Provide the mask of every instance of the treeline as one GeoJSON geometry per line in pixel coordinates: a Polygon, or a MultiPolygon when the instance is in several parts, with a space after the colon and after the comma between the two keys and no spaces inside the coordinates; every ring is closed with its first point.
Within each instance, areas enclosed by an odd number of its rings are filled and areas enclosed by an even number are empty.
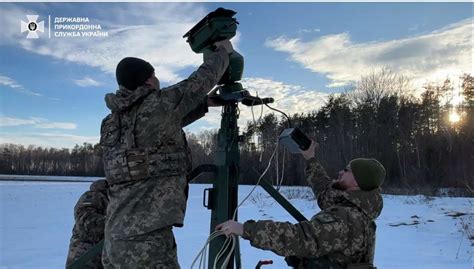
{"type": "MultiPolygon", "coordinates": [[[[474,185],[474,78],[467,73],[460,78],[460,92],[456,94],[456,88],[453,82],[447,79],[440,85],[426,85],[420,98],[416,98],[410,88],[410,80],[386,69],[363,78],[345,93],[331,96],[325,106],[314,112],[291,115],[290,120],[292,125],[298,127],[306,134],[320,144],[316,154],[330,175],[336,177],[338,171],[342,169],[355,157],[377,158],[387,169],[387,179],[384,186],[395,188],[435,188],[450,187],[463,188],[472,194],[474,185]],[[462,103],[457,94],[464,97],[462,103]]],[[[272,114],[268,114],[259,121],[247,123],[244,134],[244,141],[241,145],[241,182],[251,184],[257,180],[260,173],[264,171],[275,148],[278,135],[288,126],[288,119],[272,114]]],[[[275,184],[292,185],[306,185],[303,158],[286,153],[284,147],[280,146],[265,177],[275,184]]],[[[217,131],[208,131],[192,138],[196,162],[203,160],[211,164],[216,146],[217,131]]]]}
{"type": "Polygon", "coordinates": [[[4,144],[0,145],[1,154],[0,155],[0,174],[40,175],[71,176],[104,176],[101,155],[101,150],[99,144],[93,145],[89,143],[85,143],[81,146],[77,145],[72,149],[65,148],[61,149],[41,147],[31,145],[27,147],[22,145],[10,144],[4,144]]]}
{"type": "MultiPolygon", "coordinates": [[[[440,85],[426,85],[420,98],[415,98],[410,89],[410,83],[408,78],[383,70],[363,78],[344,93],[331,96],[326,104],[319,110],[290,116],[291,125],[298,127],[320,144],[316,154],[331,176],[335,176],[352,158],[363,157],[375,158],[383,163],[387,171],[387,178],[385,186],[407,188],[418,186],[467,188],[472,192],[474,177],[474,78],[467,73],[460,78],[460,92],[464,97],[463,102],[456,102],[456,87],[448,78],[440,85]]],[[[289,121],[284,117],[274,114],[267,114],[263,118],[246,124],[240,145],[241,152],[240,183],[254,184],[259,176],[266,168],[273,153],[275,154],[265,178],[277,184],[290,185],[306,185],[304,174],[304,162],[301,157],[288,154],[281,145],[275,152],[277,138],[283,129],[288,127],[289,121]]],[[[0,173],[7,174],[62,175],[86,176],[103,176],[100,147],[85,143],[81,146],[77,145],[73,150],[45,148],[31,146],[27,147],[9,144],[1,146],[0,173]]],[[[193,167],[202,164],[213,163],[217,146],[217,130],[188,135],[188,142],[193,154],[193,167]]],[[[206,177],[201,177],[200,181],[206,181],[206,177]]]]}

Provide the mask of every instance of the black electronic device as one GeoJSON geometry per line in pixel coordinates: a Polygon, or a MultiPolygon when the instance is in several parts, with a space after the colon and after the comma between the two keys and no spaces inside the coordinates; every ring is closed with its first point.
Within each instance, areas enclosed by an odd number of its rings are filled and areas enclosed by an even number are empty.
{"type": "Polygon", "coordinates": [[[308,149],[310,146],[312,141],[298,128],[288,128],[284,130],[283,131],[279,137],[279,143],[284,145],[288,149],[290,153],[297,154],[308,149]]]}

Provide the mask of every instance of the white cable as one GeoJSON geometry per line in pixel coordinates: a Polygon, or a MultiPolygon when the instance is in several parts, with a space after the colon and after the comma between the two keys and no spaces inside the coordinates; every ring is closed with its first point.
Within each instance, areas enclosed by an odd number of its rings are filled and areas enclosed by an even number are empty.
{"type": "MultiPolygon", "coordinates": [[[[225,258],[223,263],[221,269],[225,269],[226,268],[232,254],[233,254],[235,247],[235,240],[239,240],[235,236],[231,236],[226,239],[223,246],[217,254],[213,264],[213,268],[217,269],[216,267],[218,262],[221,258],[223,254],[227,252],[229,254],[225,258]],[[229,251],[226,250],[231,246],[229,251]]],[[[199,268],[205,269],[206,260],[206,254],[207,248],[210,242],[219,236],[225,234],[221,231],[214,231],[209,237],[204,245],[198,253],[191,266],[192,269],[198,259],[200,259],[199,268]],[[201,267],[202,264],[205,267],[201,267]]],[[[261,180],[268,171],[271,165],[273,159],[278,148],[278,139],[277,141],[276,146],[271,156],[267,166],[263,173],[260,176],[257,182],[252,189],[247,195],[239,204],[236,208],[233,214],[232,220],[235,220],[237,211],[240,206],[248,199],[259,184],[261,180]]]]}
{"type": "MultiPolygon", "coordinates": [[[[236,241],[238,239],[235,235],[231,235],[233,236],[228,237],[224,243],[221,249],[216,256],[214,262],[213,269],[217,269],[217,264],[222,257],[226,252],[228,253],[223,262],[220,268],[226,268],[228,264],[235,249],[236,241]]],[[[251,191],[241,202],[236,208],[233,213],[232,220],[236,220],[236,214],[239,207],[247,200],[258,185],[260,181],[263,177],[268,171],[271,165],[274,156],[277,151],[278,145],[278,140],[274,151],[271,156],[269,161],[267,167],[264,172],[260,177],[256,184],[251,191]]],[[[257,125],[254,115],[253,110],[253,106],[251,106],[253,120],[254,122],[254,129],[257,125]]],[[[261,109],[261,113],[258,122],[260,122],[262,118],[263,114],[263,100],[262,102],[261,109]]],[[[261,163],[261,156],[260,161],[261,163]]],[[[258,91],[257,94],[258,97],[258,91]]]]}
{"type": "MultiPolygon", "coordinates": [[[[237,239],[235,235],[230,235],[232,236],[227,237],[224,242],[223,246],[217,254],[214,261],[213,265],[213,269],[218,269],[217,266],[218,261],[222,259],[224,253],[228,252],[228,253],[223,262],[220,268],[225,269],[226,268],[235,249],[236,241],[237,239]]],[[[207,248],[211,241],[220,236],[225,234],[221,231],[215,231],[209,236],[207,241],[201,249],[196,257],[193,261],[191,268],[193,268],[199,258],[200,260],[198,268],[202,269],[206,269],[206,264],[207,248]]]]}
{"type": "MultiPolygon", "coordinates": [[[[223,262],[220,269],[224,269],[226,268],[235,249],[237,237],[234,235],[230,235],[232,236],[227,237],[222,247],[216,256],[213,265],[213,269],[217,269],[217,264],[218,262],[226,252],[228,253],[223,262]]],[[[208,238],[204,245],[198,253],[191,266],[192,269],[197,260],[200,259],[199,268],[206,269],[206,263],[207,249],[210,242],[219,236],[224,235],[223,231],[214,231],[208,238]]],[[[261,180],[265,175],[268,171],[271,165],[273,159],[278,150],[278,138],[277,140],[275,148],[270,158],[267,166],[263,173],[260,176],[257,182],[252,189],[242,201],[238,205],[234,211],[232,218],[232,220],[236,220],[236,214],[239,207],[248,199],[259,184],[261,180]]],[[[253,106],[251,106],[253,120],[254,122],[254,129],[257,125],[254,115],[253,110],[253,106]]],[[[263,114],[263,100],[262,102],[261,109],[261,113],[258,121],[260,122],[262,118],[263,114]]],[[[262,150],[260,157],[260,163],[263,154],[262,150]]],[[[278,184],[278,177],[277,182],[278,184]]]]}
{"type": "MultiPolygon", "coordinates": [[[[216,266],[217,262],[220,260],[222,255],[226,252],[228,253],[222,265],[221,269],[225,269],[234,251],[235,247],[235,240],[238,240],[238,238],[234,238],[234,236],[230,237],[227,238],[233,238],[231,240],[231,247],[229,251],[227,252],[227,248],[229,247],[228,239],[226,239],[226,240],[223,246],[217,255],[214,262],[214,266],[213,269],[217,269],[216,266]]],[[[238,205],[234,211],[233,215],[232,220],[236,221],[236,214],[239,207],[248,199],[259,184],[261,180],[265,175],[268,171],[271,165],[273,159],[278,148],[278,139],[276,145],[276,146],[271,156],[267,166],[263,173],[260,176],[257,182],[252,189],[247,195],[238,205]]]]}
{"type": "MultiPolygon", "coordinates": [[[[257,127],[257,122],[255,119],[253,108],[253,106],[251,106],[251,110],[253,122],[254,123],[251,129],[252,131],[252,129],[256,129],[257,127]]],[[[262,151],[260,151],[261,153],[260,152],[259,162],[261,162],[262,158],[262,151]]],[[[262,115],[261,113],[259,120],[257,121],[259,122],[260,122],[262,115]]],[[[262,106],[263,108],[263,105],[262,106]]]]}
{"type": "Polygon", "coordinates": [[[279,186],[280,188],[283,182],[285,169],[285,160],[286,152],[286,148],[283,148],[283,154],[282,169],[280,182],[279,186]]]}
{"type": "MultiPolygon", "coordinates": [[[[232,236],[226,239],[223,246],[216,256],[214,263],[213,268],[216,269],[217,263],[221,258],[222,255],[227,252],[227,248],[231,245],[231,248],[227,255],[221,268],[225,268],[226,267],[235,248],[235,240],[238,240],[232,236]]],[[[198,253],[191,266],[192,269],[196,262],[200,258],[199,266],[203,265],[203,263],[205,267],[205,258],[207,247],[212,240],[224,233],[221,231],[214,231],[209,237],[204,245],[198,253]],[[204,263],[202,261],[204,257],[204,263]]],[[[263,173],[261,174],[257,182],[252,189],[247,195],[239,204],[234,211],[232,219],[235,220],[237,211],[240,206],[247,200],[259,184],[261,180],[268,171],[271,165],[273,159],[278,148],[278,139],[275,149],[272,154],[269,161],[267,166],[263,173]]]]}
{"type": "MultiPolygon", "coordinates": [[[[257,128],[257,123],[261,122],[262,116],[263,118],[264,104],[262,99],[260,99],[261,101],[261,112],[258,121],[255,121],[255,118],[253,109],[253,105],[249,108],[251,108],[252,118],[254,123],[253,128],[257,128]]],[[[263,152],[263,150],[260,151],[259,162],[262,162],[263,152]]],[[[256,95],[258,98],[258,91],[256,91],[256,95]]]]}
{"type": "Polygon", "coordinates": [[[228,249],[228,254],[224,260],[221,268],[225,269],[227,266],[234,252],[236,243],[236,240],[238,240],[235,235],[231,235],[231,236],[227,238],[231,238],[230,242],[231,244],[231,246],[229,250],[228,249]]]}
{"type": "MultiPolygon", "coordinates": [[[[279,152],[277,149],[276,153],[276,157],[275,161],[276,165],[276,183],[278,189],[279,177],[279,152]]],[[[273,180],[272,181],[273,183],[273,180]]]]}
{"type": "Polygon", "coordinates": [[[221,249],[216,256],[215,261],[214,259],[213,269],[218,269],[217,264],[221,259],[226,252],[228,253],[223,262],[221,266],[221,268],[225,269],[226,268],[231,256],[232,256],[235,246],[235,241],[236,239],[234,235],[232,235],[227,237],[221,249]],[[230,245],[230,249],[228,249],[229,247],[230,245]]]}
{"type": "Polygon", "coordinates": [[[268,171],[271,165],[271,163],[273,159],[278,148],[278,139],[277,141],[276,146],[271,156],[267,166],[263,173],[260,176],[257,182],[252,189],[247,195],[239,204],[236,208],[234,212],[233,217],[232,219],[235,220],[237,210],[250,196],[257,187],[259,184],[261,180],[268,171]]]}
{"type": "MultiPolygon", "coordinates": [[[[205,253],[207,252],[207,248],[210,242],[219,236],[225,234],[221,231],[214,231],[214,232],[210,234],[204,245],[198,253],[193,262],[191,265],[191,268],[193,268],[197,260],[200,259],[199,267],[200,266],[202,265],[203,257],[204,254],[204,267],[205,265],[205,253]]],[[[200,268],[202,268],[201,266],[200,268]]]]}

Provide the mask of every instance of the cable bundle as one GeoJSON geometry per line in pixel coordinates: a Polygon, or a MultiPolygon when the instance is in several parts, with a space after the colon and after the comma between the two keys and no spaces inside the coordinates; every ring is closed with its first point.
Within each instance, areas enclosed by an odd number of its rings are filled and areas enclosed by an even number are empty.
{"type": "MultiPolygon", "coordinates": [[[[227,266],[235,249],[236,243],[239,238],[235,235],[231,235],[226,238],[222,247],[216,256],[215,260],[213,262],[213,269],[223,269],[227,268],[227,266]],[[223,262],[220,268],[217,268],[217,263],[223,258],[224,258],[223,262]],[[225,253],[229,253],[225,257],[224,256],[225,253]]],[[[210,235],[201,249],[191,264],[191,268],[193,268],[199,259],[199,269],[207,269],[206,260],[208,248],[211,241],[220,236],[225,236],[224,232],[220,231],[213,231],[210,235]]],[[[248,199],[257,187],[262,179],[268,171],[270,167],[274,157],[278,150],[279,143],[277,137],[276,145],[274,150],[269,160],[266,168],[259,178],[257,182],[252,189],[248,194],[238,205],[233,213],[232,220],[235,220],[238,208],[248,199]]],[[[283,166],[281,178],[282,179],[278,178],[278,160],[276,161],[277,169],[277,185],[281,186],[283,180],[284,174],[284,162],[285,160],[283,155],[283,166]]],[[[291,126],[291,122],[289,117],[283,112],[279,110],[275,109],[271,107],[266,104],[266,106],[275,111],[282,113],[288,120],[289,125],[291,126]]],[[[253,128],[256,128],[257,124],[253,111],[253,107],[251,107],[254,124],[253,128]]],[[[263,103],[262,101],[261,112],[258,121],[260,121],[263,115],[263,103]]],[[[262,154],[260,157],[260,163],[261,161],[262,154]]]]}
{"type": "MultiPolygon", "coordinates": [[[[221,249],[216,256],[213,265],[213,269],[217,269],[217,264],[223,257],[224,253],[229,253],[225,257],[221,267],[219,269],[223,269],[227,268],[227,266],[234,251],[236,243],[238,239],[236,235],[232,235],[227,237],[221,249]]],[[[191,266],[193,269],[198,259],[199,261],[199,269],[207,269],[206,261],[207,253],[208,248],[211,241],[220,236],[225,236],[224,232],[220,231],[214,231],[209,237],[204,245],[198,253],[191,266]]]]}
{"type": "MultiPolygon", "coordinates": [[[[235,248],[236,242],[238,238],[235,234],[227,237],[221,249],[218,253],[213,263],[213,269],[226,269],[235,248]],[[221,267],[217,268],[218,261],[222,259],[224,254],[224,253],[228,253],[224,260],[221,267]]],[[[208,245],[209,245],[211,241],[220,236],[225,236],[223,231],[215,231],[211,233],[204,245],[198,253],[191,266],[193,268],[199,259],[199,269],[206,269],[206,261],[208,245]]],[[[257,182],[252,189],[248,194],[238,205],[233,213],[232,220],[235,220],[238,208],[248,199],[259,184],[261,180],[268,171],[271,165],[273,159],[278,148],[278,140],[277,144],[271,156],[267,166],[263,173],[260,176],[257,182]]]]}

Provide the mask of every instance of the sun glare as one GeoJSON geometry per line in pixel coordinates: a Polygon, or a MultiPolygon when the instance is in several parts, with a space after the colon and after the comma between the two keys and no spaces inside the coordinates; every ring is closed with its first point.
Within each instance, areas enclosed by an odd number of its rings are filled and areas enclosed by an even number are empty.
{"type": "Polygon", "coordinates": [[[449,117],[449,121],[452,123],[458,123],[460,120],[460,115],[456,112],[454,111],[450,113],[449,117]]]}

